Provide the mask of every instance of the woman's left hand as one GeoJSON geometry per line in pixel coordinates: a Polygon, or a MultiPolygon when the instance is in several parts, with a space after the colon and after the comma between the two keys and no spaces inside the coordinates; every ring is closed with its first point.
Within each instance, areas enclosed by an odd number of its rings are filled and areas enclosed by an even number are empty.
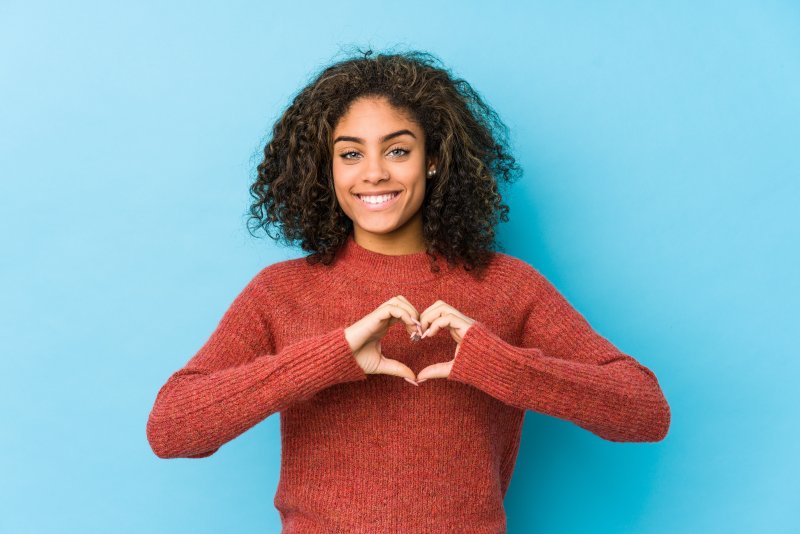
{"type": "Polygon", "coordinates": [[[469,328],[475,321],[460,312],[445,302],[438,300],[420,314],[420,322],[423,329],[428,328],[423,334],[423,338],[434,336],[443,328],[447,328],[451,336],[457,343],[453,359],[447,362],[433,364],[421,370],[417,375],[416,382],[420,383],[429,378],[448,378],[464,336],[469,328]]]}

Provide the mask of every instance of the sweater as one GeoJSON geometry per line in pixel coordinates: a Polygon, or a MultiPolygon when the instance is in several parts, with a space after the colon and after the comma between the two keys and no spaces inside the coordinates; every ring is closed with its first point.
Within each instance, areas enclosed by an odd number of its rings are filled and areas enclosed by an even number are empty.
{"type": "Polygon", "coordinates": [[[311,265],[302,257],[276,263],[260,270],[235,298],[206,342],[158,391],[145,429],[152,450],[159,458],[204,458],[274,413],[279,413],[281,440],[280,473],[274,500],[285,533],[384,532],[423,533],[506,533],[506,516],[503,503],[516,461],[525,411],[529,410],[567,420],[605,440],[616,442],[656,442],[666,437],[672,414],[654,373],[599,334],[536,268],[510,255],[495,251],[482,278],[440,258],[440,272],[432,272],[426,252],[387,256],[361,247],[351,234],[330,265],[311,265]],[[396,295],[403,295],[420,313],[440,299],[474,320],[458,347],[447,329],[413,343],[401,322],[392,325],[380,342],[383,355],[407,364],[416,373],[430,364],[455,360],[448,378],[430,379],[416,386],[397,376],[366,374],[358,364],[344,334],[344,329],[396,295]]]}

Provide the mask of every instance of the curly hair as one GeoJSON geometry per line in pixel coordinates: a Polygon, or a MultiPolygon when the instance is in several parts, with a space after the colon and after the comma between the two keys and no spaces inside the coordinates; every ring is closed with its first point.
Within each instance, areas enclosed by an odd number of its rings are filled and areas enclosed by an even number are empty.
{"type": "Polygon", "coordinates": [[[401,53],[374,53],[358,48],[355,55],[330,64],[301,89],[273,126],[271,137],[263,148],[263,158],[257,166],[257,178],[249,188],[253,201],[249,209],[248,228],[262,228],[272,239],[281,240],[269,232],[269,225],[279,227],[285,244],[291,245],[299,241],[302,249],[313,253],[306,257],[308,262],[329,265],[353,228],[353,223],[338,204],[334,189],[332,169],[332,135],[337,123],[355,99],[368,96],[384,96],[396,108],[408,112],[425,134],[426,156],[437,159],[437,173],[428,180],[423,205],[423,232],[432,271],[438,272],[437,255],[444,257],[451,266],[460,260],[467,272],[477,268],[479,274],[489,261],[496,242],[495,227],[499,220],[507,223],[509,208],[503,201],[499,185],[512,183],[522,171],[509,150],[508,129],[495,112],[465,80],[456,77],[432,53],[414,50],[401,53]]]}

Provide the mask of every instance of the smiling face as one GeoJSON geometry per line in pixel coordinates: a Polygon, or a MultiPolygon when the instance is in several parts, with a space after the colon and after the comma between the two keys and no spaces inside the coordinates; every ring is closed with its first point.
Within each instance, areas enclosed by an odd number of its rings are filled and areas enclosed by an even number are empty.
{"type": "Polygon", "coordinates": [[[406,252],[424,247],[422,235],[422,206],[425,194],[427,171],[436,167],[426,163],[424,131],[407,113],[394,107],[383,97],[363,97],[354,101],[346,113],[338,122],[333,132],[332,169],[336,199],[345,213],[353,222],[356,242],[391,243],[395,250],[406,252]]]}

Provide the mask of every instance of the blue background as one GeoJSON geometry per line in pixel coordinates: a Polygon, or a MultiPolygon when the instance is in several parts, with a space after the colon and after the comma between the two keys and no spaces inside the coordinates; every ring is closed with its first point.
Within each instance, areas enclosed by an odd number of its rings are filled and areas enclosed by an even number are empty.
{"type": "Polygon", "coordinates": [[[205,341],[236,294],[263,266],[303,254],[248,235],[245,225],[249,183],[273,121],[313,73],[351,44],[430,50],[478,89],[511,128],[514,150],[526,174],[510,191],[511,222],[498,228],[506,251],[537,266],[605,337],[655,371],[672,408],[672,429],[664,441],[653,444],[609,443],[565,421],[528,411],[517,468],[506,501],[510,532],[797,532],[800,527],[797,332],[800,154],[800,8],[796,2],[754,1],[467,2],[232,2],[3,2],[0,6],[0,184],[3,369],[0,375],[3,439],[0,529],[4,532],[278,532],[280,520],[272,502],[279,472],[279,418],[275,414],[204,460],[160,460],[149,450],[144,427],[157,390],[205,341]]]}

